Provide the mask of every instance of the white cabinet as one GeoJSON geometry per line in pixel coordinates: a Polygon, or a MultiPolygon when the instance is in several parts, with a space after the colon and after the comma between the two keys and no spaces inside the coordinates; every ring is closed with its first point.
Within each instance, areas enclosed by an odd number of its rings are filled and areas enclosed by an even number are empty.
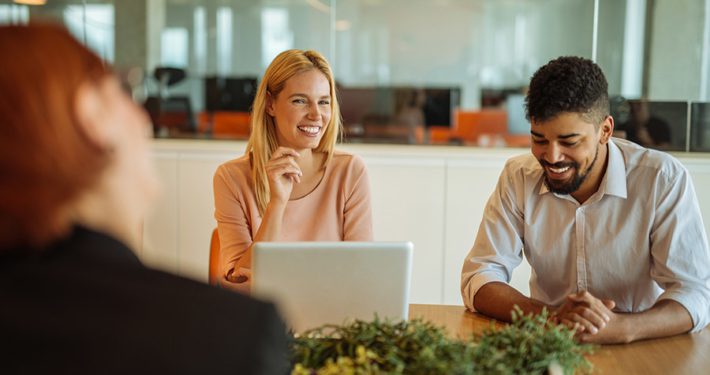
{"type": "Polygon", "coordinates": [[[177,260],[179,246],[178,241],[178,214],[180,203],[178,196],[178,159],[179,153],[175,151],[153,151],[154,163],[161,183],[162,193],[155,203],[151,212],[144,222],[143,235],[143,245],[140,255],[143,262],[152,267],[172,273],[178,273],[177,260]]]}
{"type": "MultiPolygon", "coordinates": [[[[362,156],[367,166],[372,190],[373,220],[375,241],[412,241],[415,248],[410,296],[411,303],[462,304],[459,284],[462,264],[474,241],[486,203],[495,186],[505,161],[512,156],[530,152],[526,149],[490,149],[458,147],[373,145],[347,144],[337,148],[362,156]]],[[[144,225],[144,246],[140,255],[144,262],[154,267],[205,282],[208,275],[209,245],[211,233],[216,224],[214,217],[212,177],[219,164],[242,155],[245,142],[156,140],[154,144],[154,158],[164,193],[144,225]]],[[[710,199],[704,192],[710,189],[710,157],[702,154],[676,154],[692,175],[704,217],[710,217],[710,199]]],[[[514,272],[511,285],[528,295],[529,265],[524,261],[514,272]]],[[[710,229],[710,222],[705,220],[706,230],[710,229]]]]}
{"type": "MultiPolygon", "coordinates": [[[[162,193],[145,222],[143,248],[140,255],[143,262],[152,267],[204,282],[208,280],[209,245],[212,230],[217,226],[213,216],[214,208],[212,178],[216,169],[221,163],[238,156],[238,151],[229,152],[234,145],[230,143],[225,148],[224,143],[216,142],[217,149],[213,149],[209,143],[196,141],[157,141],[154,147],[154,161],[161,183],[162,193]],[[189,143],[196,142],[199,146],[189,143]]],[[[233,150],[244,149],[240,147],[233,150]]]]}
{"type": "Polygon", "coordinates": [[[442,303],[443,284],[442,280],[443,268],[442,245],[444,240],[443,235],[445,191],[445,162],[443,158],[410,158],[364,155],[372,187],[372,200],[374,239],[380,241],[411,241],[414,245],[414,251],[410,298],[411,303],[442,303]]]}
{"type": "Polygon", "coordinates": [[[178,223],[179,231],[178,235],[179,249],[177,260],[178,274],[205,282],[208,282],[209,256],[209,248],[212,230],[217,226],[214,216],[213,176],[218,166],[228,160],[235,158],[237,155],[217,153],[205,153],[192,152],[181,154],[178,170],[178,198],[179,202],[178,223]]]}

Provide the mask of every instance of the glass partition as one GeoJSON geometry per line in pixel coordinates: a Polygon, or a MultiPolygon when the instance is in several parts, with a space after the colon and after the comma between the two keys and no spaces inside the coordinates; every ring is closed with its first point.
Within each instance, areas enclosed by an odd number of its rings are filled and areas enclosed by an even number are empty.
{"type": "Polygon", "coordinates": [[[10,0],[0,0],[0,23],[22,23],[46,17],[64,23],[74,35],[116,67],[134,96],[151,114],[157,137],[248,137],[249,107],[261,75],[274,56],[287,48],[316,49],[329,58],[335,72],[346,129],[346,141],[474,145],[481,146],[528,146],[529,138],[522,100],[530,76],[545,62],[560,55],[578,55],[596,60],[607,74],[618,134],[664,150],[701,150],[704,131],[688,128],[704,121],[703,103],[710,102],[710,0],[293,0],[148,0],[144,1],[52,0],[41,6],[20,5],[10,0]],[[640,130],[629,119],[636,107],[668,124],[640,130]],[[663,140],[649,142],[648,137],[663,140]]]}

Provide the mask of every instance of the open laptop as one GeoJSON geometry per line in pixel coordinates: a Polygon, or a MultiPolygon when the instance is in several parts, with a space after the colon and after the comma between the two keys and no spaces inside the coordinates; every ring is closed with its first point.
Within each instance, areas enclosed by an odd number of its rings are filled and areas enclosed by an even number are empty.
{"type": "Polygon", "coordinates": [[[375,317],[402,320],[407,318],[413,246],[411,242],[260,242],[253,245],[252,282],[251,291],[254,296],[274,301],[289,325],[297,333],[326,324],[344,324],[354,319],[371,320],[375,317]]]}

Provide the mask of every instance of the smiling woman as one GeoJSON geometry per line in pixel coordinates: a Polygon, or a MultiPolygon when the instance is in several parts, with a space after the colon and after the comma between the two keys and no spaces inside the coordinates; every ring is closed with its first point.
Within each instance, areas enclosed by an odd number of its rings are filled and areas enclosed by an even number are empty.
{"type": "Polygon", "coordinates": [[[257,92],[253,106],[250,138],[245,155],[220,166],[214,177],[215,217],[218,223],[221,248],[220,254],[221,284],[229,288],[248,289],[251,264],[251,245],[258,241],[372,241],[372,232],[369,181],[364,163],[358,156],[333,150],[342,127],[334,80],[330,66],[322,55],[314,51],[288,50],[278,55],[267,69],[257,92]]]}

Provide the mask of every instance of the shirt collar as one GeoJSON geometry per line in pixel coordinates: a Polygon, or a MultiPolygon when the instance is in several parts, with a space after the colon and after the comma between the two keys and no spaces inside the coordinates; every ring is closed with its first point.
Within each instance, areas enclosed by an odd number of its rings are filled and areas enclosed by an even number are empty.
{"type": "Polygon", "coordinates": [[[600,186],[601,193],[605,194],[614,195],[626,199],[627,197],[627,191],[626,168],[625,161],[622,153],[618,146],[614,143],[612,139],[609,139],[608,146],[608,162],[605,175],[600,186]]]}
{"type": "MultiPolygon", "coordinates": [[[[624,159],[620,149],[618,147],[610,138],[608,144],[608,162],[605,174],[603,178],[598,191],[603,195],[604,194],[614,195],[626,199],[627,194],[626,168],[624,159]]],[[[543,181],[538,194],[540,195],[550,192],[547,186],[543,181]]],[[[541,176],[544,180],[544,171],[541,166],[542,173],[541,176]]]]}

